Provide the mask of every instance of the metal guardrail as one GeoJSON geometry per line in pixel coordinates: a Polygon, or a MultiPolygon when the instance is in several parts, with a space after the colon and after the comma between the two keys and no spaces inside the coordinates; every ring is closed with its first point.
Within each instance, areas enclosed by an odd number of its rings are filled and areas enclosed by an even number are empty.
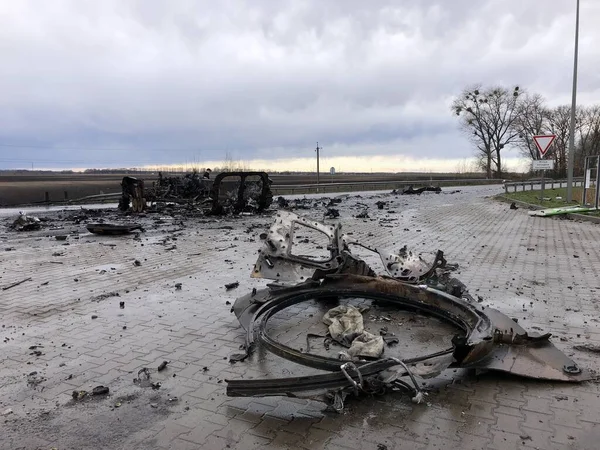
{"type": "MultiPolygon", "coordinates": [[[[529,190],[534,190],[534,186],[535,187],[541,186],[542,182],[543,181],[546,188],[551,187],[549,188],[554,189],[557,184],[559,188],[567,185],[567,180],[565,179],[556,180],[552,179],[543,179],[532,179],[524,181],[518,182],[508,182],[504,183],[505,193],[509,193],[509,189],[512,188],[512,192],[517,192],[519,187],[523,188],[519,190],[526,191],[527,189],[525,188],[529,187],[529,190]]],[[[573,178],[573,187],[583,187],[584,181],[584,177],[573,178]]]]}
{"type": "Polygon", "coordinates": [[[370,182],[323,183],[318,184],[292,185],[272,185],[273,195],[289,195],[302,194],[325,193],[335,193],[365,191],[386,190],[399,189],[404,187],[413,186],[417,187],[430,185],[437,186],[457,186],[470,185],[493,184],[500,184],[504,181],[501,179],[449,179],[437,180],[432,180],[392,181],[370,182]]]}

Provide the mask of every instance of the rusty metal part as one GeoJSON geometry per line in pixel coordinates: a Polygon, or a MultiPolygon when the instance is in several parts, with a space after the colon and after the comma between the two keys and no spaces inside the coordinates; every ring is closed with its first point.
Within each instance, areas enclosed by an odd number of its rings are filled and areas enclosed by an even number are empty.
{"type": "MultiPolygon", "coordinates": [[[[500,311],[478,304],[464,291],[464,285],[446,274],[451,269],[440,250],[431,265],[404,247],[398,254],[373,249],[359,242],[349,240],[341,233],[342,224],[329,225],[297,216],[289,212],[280,212],[269,232],[252,273],[253,277],[271,278],[280,281],[304,281],[293,286],[276,284],[238,299],[232,309],[246,331],[246,355],[250,355],[257,346],[283,358],[315,369],[329,371],[335,374],[268,380],[229,380],[227,392],[230,396],[277,395],[293,395],[297,392],[330,388],[359,391],[358,387],[369,386],[369,392],[395,386],[412,387],[397,377],[405,375],[434,376],[449,367],[501,371],[525,377],[556,381],[578,382],[591,379],[590,372],[581,368],[549,341],[550,334],[530,333],[500,311]],[[354,298],[367,299],[440,319],[455,326],[459,331],[452,339],[452,349],[402,361],[387,358],[371,362],[360,360],[353,361],[353,372],[340,373],[341,360],[297,350],[275,340],[268,332],[269,319],[284,309],[312,300],[348,300],[354,298]],[[307,227],[327,235],[329,257],[320,259],[296,255],[293,251],[294,234],[297,227],[307,227]],[[358,245],[380,254],[385,267],[391,277],[378,277],[365,262],[349,253],[349,245],[358,245]],[[442,291],[426,284],[440,285],[442,280],[448,283],[442,291]]],[[[422,402],[422,394],[417,387],[413,401],[422,402]]]]}
{"type": "Polygon", "coordinates": [[[158,202],[192,203],[196,202],[207,203],[211,206],[207,213],[218,215],[230,213],[261,212],[268,208],[272,202],[271,181],[266,172],[252,172],[244,171],[220,173],[214,180],[210,180],[210,168],[202,176],[197,172],[188,173],[183,176],[164,177],[160,171],[158,179],[149,189],[144,189],[144,182],[133,177],[124,177],[121,184],[122,188],[122,194],[119,204],[119,209],[127,212],[130,208],[135,212],[142,212],[146,206],[146,201],[158,202]]]}
{"type": "Polygon", "coordinates": [[[447,262],[441,250],[438,251],[434,260],[433,264],[430,264],[410,250],[405,246],[397,254],[378,249],[378,252],[385,267],[390,275],[397,279],[409,282],[417,283],[426,279],[433,275],[436,269],[445,267],[447,262]]]}
{"type": "Polygon", "coordinates": [[[256,278],[265,278],[280,281],[302,281],[312,277],[317,270],[318,274],[325,273],[347,272],[343,266],[351,262],[348,256],[350,246],[359,246],[373,252],[378,253],[388,274],[396,279],[412,283],[420,283],[432,276],[437,270],[446,267],[446,261],[442,251],[438,251],[434,261],[431,265],[411,251],[404,247],[397,253],[382,249],[377,249],[363,243],[351,239],[346,235],[342,235],[342,223],[327,224],[302,217],[287,211],[279,211],[275,221],[269,232],[263,248],[259,250],[259,256],[250,277],[256,278]],[[329,241],[327,248],[330,254],[328,258],[321,259],[295,255],[294,250],[294,233],[302,227],[307,227],[325,235],[329,241]]]}
{"type": "MultiPolygon", "coordinates": [[[[425,186],[418,188],[415,189],[412,184],[408,188],[404,189],[401,193],[403,195],[419,195],[426,191],[432,192],[439,193],[443,190],[438,186],[425,186]]],[[[394,192],[397,193],[399,192],[394,192]]]]}
{"type": "MultiPolygon", "coordinates": [[[[339,372],[341,362],[337,359],[302,352],[276,341],[268,334],[268,321],[277,312],[306,301],[334,297],[338,299],[363,298],[395,305],[400,309],[415,311],[450,323],[462,330],[452,339],[453,347],[449,350],[404,361],[405,364],[413,364],[452,354],[451,367],[496,370],[526,377],[546,380],[578,382],[590,379],[590,373],[579,368],[576,363],[555,347],[549,340],[550,334],[530,334],[512,320],[497,310],[468,302],[462,299],[426,286],[417,286],[387,278],[340,274],[327,276],[320,282],[313,280],[291,287],[264,290],[237,300],[233,310],[247,330],[246,350],[250,354],[257,344],[277,355],[294,362],[320,370],[339,372]]],[[[318,386],[318,382],[331,383],[337,387],[350,387],[348,381],[338,376],[329,376],[272,380],[228,380],[228,396],[264,395],[279,395],[306,390],[318,386]]],[[[361,373],[365,376],[372,376],[399,363],[384,358],[376,365],[362,361],[354,362],[358,368],[368,364],[369,370],[361,373]]]]}
{"type": "Polygon", "coordinates": [[[255,212],[261,212],[268,208],[272,202],[273,198],[270,186],[271,182],[266,172],[251,172],[241,171],[239,172],[232,172],[220,173],[215,179],[210,194],[212,202],[211,214],[216,215],[220,215],[228,212],[235,213],[240,213],[249,210],[255,212]],[[257,178],[257,180],[251,180],[252,177],[257,178]]]}
{"type": "Polygon", "coordinates": [[[329,225],[302,217],[287,211],[279,211],[276,216],[275,222],[269,231],[263,247],[259,252],[259,256],[251,275],[252,278],[264,278],[282,281],[297,281],[311,278],[316,270],[328,271],[337,269],[341,262],[339,258],[341,251],[346,247],[341,232],[342,224],[329,225]],[[328,258],[318,259],[296,255],[293,248],[294,234],[302,226],[319,232],[327,236],[329,242],[327,249],[330,254],[328,258]]]}
{"type": "Polygon", "coordinates": [[[124,176],[121,183],[122,191],[122,195],[119,201],[118,208],[123,211],[128,211],[131,203],[131,208],[133,212],[142,212],[146,207],[145,191],[144,186],[144,181],[134,177],[124,176]]]}
{"type": "Polygon", "coordinates": [[[138,224],[113,224],[97,223],[95,224],[91,224],[85,225],[88,231],[95,234],[108,235],[118,235],[127,234],[135,230],[144,231],[142,226],[138,224]]]}
{"type": "Polygon", "coordinates": [[[208,198],[210,191],[212,187],[212,183],[209,178],[201,177],[198,172],[194,171],[193,172],[180,176],[165,177],[160,171],[158,181],[154,182],[151,191],[146,195],[154,201],[194,201],[208,198]]]}

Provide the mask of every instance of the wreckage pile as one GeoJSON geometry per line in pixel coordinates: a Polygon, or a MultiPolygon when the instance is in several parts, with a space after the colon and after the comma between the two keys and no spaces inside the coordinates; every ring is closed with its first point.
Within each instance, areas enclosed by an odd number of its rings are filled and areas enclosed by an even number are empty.
{"type": "Polygon", "coordinates": [[[412,184],[408,187],[401,191],[394,189],[391,194],[410,195],[419,195],[425,192],[433,192],[438,194],[442,192],[441,188],[438,186],[425,186],[415,189],[412,184]]]}
{"type": "Polygon", "coordinates": [[[125,211],[142,212],[147,208],[147,202],[156,203],[162,203],[199,204],[207,207],[205,214],[218,215],[266,211],[272,202],[271,181],[265,172],[228,172],[218,174],[214,180],[210,180],[210,170],[207,170],[201,178],[197,171],[180,177],[165,177],[159,172],[159,179],[149,188],[145,188],[143,181],[132,177],[124,177],[121,184],[122,188],[122,194],[119,204],[119,209],[125,211]]]}
{"type": "Polygon", "coordinates": [[[41,221],[38,217],[32,216],[28,216],[24,213],[20,213],[19,215],[8,228],[18,231],[31,231],[40,230],[42,226],[41,221]]]}
{"type": "Polygon", "coordinates": [[[424,393],[417,379],[434,377],[449,368],[496,370],[530,378],[576,382],[589,379],[590,375],[551,343],[549,334],[530,333],[500,311],[482,305],[471,297],[462,283],[451,276],[454,266],[448,264],[440,250],[430,265],[405,247],[398,252],[377,249],[351,239],[342,233],[342,224],[326,224],[307,219],[287,211],[280,211],[266,238],[251,276],[277,280],[267,288],[237,299],[232,309],[246,332],[245,353],[230,356],[232,362],[246,360],[259,348],[298,364],[329,373],[297,377],[255,380],[243,379],[227,381],[227,395],[232,396],[308,396],[314,399],[315,392],[336,411],[342,411],[346,395],[381,394],[391,390],[410,390],[414,402],[421,403],[424,393]],[[421,355],[403,359],[386,354],[386,345],[393,343],[382,327],[379,337],[365,330],[362,310],[352,304],[354,299],[371,302],[371,306],[383,305],[437,319],[458,330],[451,340],[451,347],[442,350],[430,348],[421,355]],[[328,309],[322,318],[327,335],[307,334],[306,350],[294,348],[276,339],[271,333],[269,322],[276,313],[314,301],[328,309]],[[293,248],[295,231],[303,226],[327,236],[329,259],[318,259],[297,255],[293,248]],[[351,253],[351,247],[360,247],[378,254],[387,273],[380,277],[362,260],[351,253]],[[309,339],[315,337],[324,338],[325,349],[335,343],[342,348],[335,356],[311,349],[309,339]]]}

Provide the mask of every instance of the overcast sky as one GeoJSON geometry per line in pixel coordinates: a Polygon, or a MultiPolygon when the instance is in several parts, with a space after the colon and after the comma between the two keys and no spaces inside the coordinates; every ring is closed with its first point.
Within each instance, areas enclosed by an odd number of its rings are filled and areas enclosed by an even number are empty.
{"type": "MultiPolygon", "coordinates": [[[[335,165],[343,170],[445,170],[473,154],[472,148],[457,129],[457,118],[450,113],[449,103],[464,87],[473,83],[514,85],[543,94],[551,105],[570,103],[576,0],[292,0],[215,1],[103,0],[0,1],[0,168],[31,167],[114,167],[193,162],[211,166],[224,160],[226,153],[256,168],[313,169],[316,140],[323,148],[324,167],[335,165]]],[[[579,104],[600,103],[600,0],[581,0],[579,104]]]]}

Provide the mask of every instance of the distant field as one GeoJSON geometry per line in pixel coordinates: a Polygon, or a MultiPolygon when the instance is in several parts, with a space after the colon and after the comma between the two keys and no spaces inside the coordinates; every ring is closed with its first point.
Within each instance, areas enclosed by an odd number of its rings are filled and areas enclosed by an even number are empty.
{"type": "MultiPolygon", "coordinates": [[[[45,202],[47,192],[51,202],[62,202],[66,199],[71,200],[91,195],[117,193],[121,191],[120,183],[124,174],[75,174],[49,173],[38,174],[0,174],[0,206],[14,206],[18,205],[45,202]]],[[[333,176],[323,173],[320,178],[320,183],[346,183],[411,181],[427,183],[433,174],[337,174],[333,176]]],[[[316,174],[282,175],[272,174],[273,186],[283,186],[312,184],[316,183],[316,174]]],[[[156,175],[145,174],[138,176],[150,184],[158,178],[156,175]]],[[[435,178],[446,179],[452,178],[461,179],[455,175],[443,174],[435,174],[435,178]]]]}

